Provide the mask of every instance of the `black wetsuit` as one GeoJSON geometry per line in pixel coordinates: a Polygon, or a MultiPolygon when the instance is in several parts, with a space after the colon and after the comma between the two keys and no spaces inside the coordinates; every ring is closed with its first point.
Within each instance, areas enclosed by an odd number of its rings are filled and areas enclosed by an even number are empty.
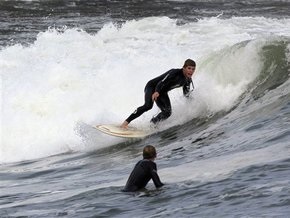
{"type": "Polygon", "coordinates": [[[129,123],[153,107],[152,95],[155,91],[159,93],[159,96],[156,101],[157,106],[160,108],[161,112],[157,116],[152,118],[151,121],[154,124],[160,121],[169,118],[172,112],[170,100],[168,95],[168,91],[178,87],[183,87],[183,94],[188,98],[190,91],[190,85],[192,82],[191,78],[186,78],[183,73],[183,69],[171,69],[165,73],[151,80],[146,84],[145,89],[145,101],[144,105],[137,108],[126,120],[129,123]]]}
{"type": "Polygon", "coordinates": [[[129,177],[125,187],[123,191],[127,192],[131,192],[136,191],[145,187],[150,180],[151,179],[153,180],[154,184],[156,187],[160,187],[164,185],[160,180],[159,175],[158,177],[156,163],[152,161],[147,159],[143,159],[138,162],[135,166],[129,177]]]}

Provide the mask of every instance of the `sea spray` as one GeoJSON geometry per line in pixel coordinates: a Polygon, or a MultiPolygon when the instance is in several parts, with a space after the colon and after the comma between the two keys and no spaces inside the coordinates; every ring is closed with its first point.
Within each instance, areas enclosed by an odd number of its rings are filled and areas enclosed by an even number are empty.
{"type": "MultiPolygon", "coordinates": [[[[91,149],[96,149],[116,143],[117,139],[108,138],[104,139],[102,135],[97,135],[88,127],[100,123],[120,123],[138,106],[143,104],[143,93],[146,82],[172,68],[181,68],[185,59],[191,58],[197,61],[197,70],[193,77],[195,88],[191,98],[187,102],[182,96],[182,91],[176,90],[170,92],[173,109],[173,116],[164,123],[164,128],[180,124],[195,117],[216,113],[217,111],[230,109],[238,98],[245,90],[248,84],[258,75],[261,65],[259,54],[265,35],[259,39],[250,27],[243,28],[239,23],[248,22],[247,18],[224,20],[216,18],[209,18],[182,25],[177,25],[175,20],[164,17],[151,17],[138,20],[131,20],[118,27],[112,24],[106,24],[97,34],[91,34],[79,29],[64,29],[60,31],[52,28],[44,32],[39,33],[35,42],[27,46],[18,44],[4,48],[0,53],[2,88],[2,127],[1,162],[12,161],[43,157],[59,153],[91,149]],[[88,125],[81,132],[79,127],[88,125]],[[87,131],[85,139],[81,135],[87,131]]],[[[131,124],[146,127],[151,117],[159,112],[156,106],[152,110],[139,118],[137,123],[131,124]]],[[[258,25],[261,20],[249,18],[258,25]]],[[[277,33],[274,27],[271,32],[277,33]]]]}

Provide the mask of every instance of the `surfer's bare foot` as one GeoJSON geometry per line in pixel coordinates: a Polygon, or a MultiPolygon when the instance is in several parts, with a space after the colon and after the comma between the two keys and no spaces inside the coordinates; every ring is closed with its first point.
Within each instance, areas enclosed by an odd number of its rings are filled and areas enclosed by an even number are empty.
{"type": "Polygon", "coordinates": [[[124,121],[120,127],[124,129],[127,129],[128,128],[128,124],[130,124],[126,121],[124,121]]]}

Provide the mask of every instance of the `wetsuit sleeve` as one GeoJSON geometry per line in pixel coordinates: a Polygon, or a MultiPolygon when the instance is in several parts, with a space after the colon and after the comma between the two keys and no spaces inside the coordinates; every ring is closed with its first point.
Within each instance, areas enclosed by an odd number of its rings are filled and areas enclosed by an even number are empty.
{"type": "Polygon", "coordinates": [[[191,79],[190,80],[186,82],[186,83],[183,87],[183,94],[185,97],[189,97],[191,92],[190,91],[190,84],[192,84],[194,90],[194,88],[193,83],[191,79]]]}
{"type": "Polygon", "coordinates": [[[165,73],[166,74],[164,78],[160,81],[158,83],[156,86],[155,91],[159,93],[161,93],[164,87],[168,86],[168,85],[171,81],[172,77],[174,76],[173,74],[173,70],[170,70],[165,73]]]}
{"type": "Polygon", "coordinates": [[[153,161],[152,166],[151,173],[152,179],[154,183],[154,184],[157,188],[162,186],[164,185],[161,181],[157,173],[157,168],[155,163],[153,161]]]}

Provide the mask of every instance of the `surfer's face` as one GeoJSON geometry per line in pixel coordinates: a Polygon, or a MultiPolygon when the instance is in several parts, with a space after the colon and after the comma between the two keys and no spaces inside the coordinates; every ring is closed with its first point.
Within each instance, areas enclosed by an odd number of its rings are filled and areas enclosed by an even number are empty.
{"type": "Polygon", "coordinates": [[[195,67],[193,66],[188,66],[183,68],[183,74],[186,76],[184,77],[191,78],[195,70],[195,67]]]}

